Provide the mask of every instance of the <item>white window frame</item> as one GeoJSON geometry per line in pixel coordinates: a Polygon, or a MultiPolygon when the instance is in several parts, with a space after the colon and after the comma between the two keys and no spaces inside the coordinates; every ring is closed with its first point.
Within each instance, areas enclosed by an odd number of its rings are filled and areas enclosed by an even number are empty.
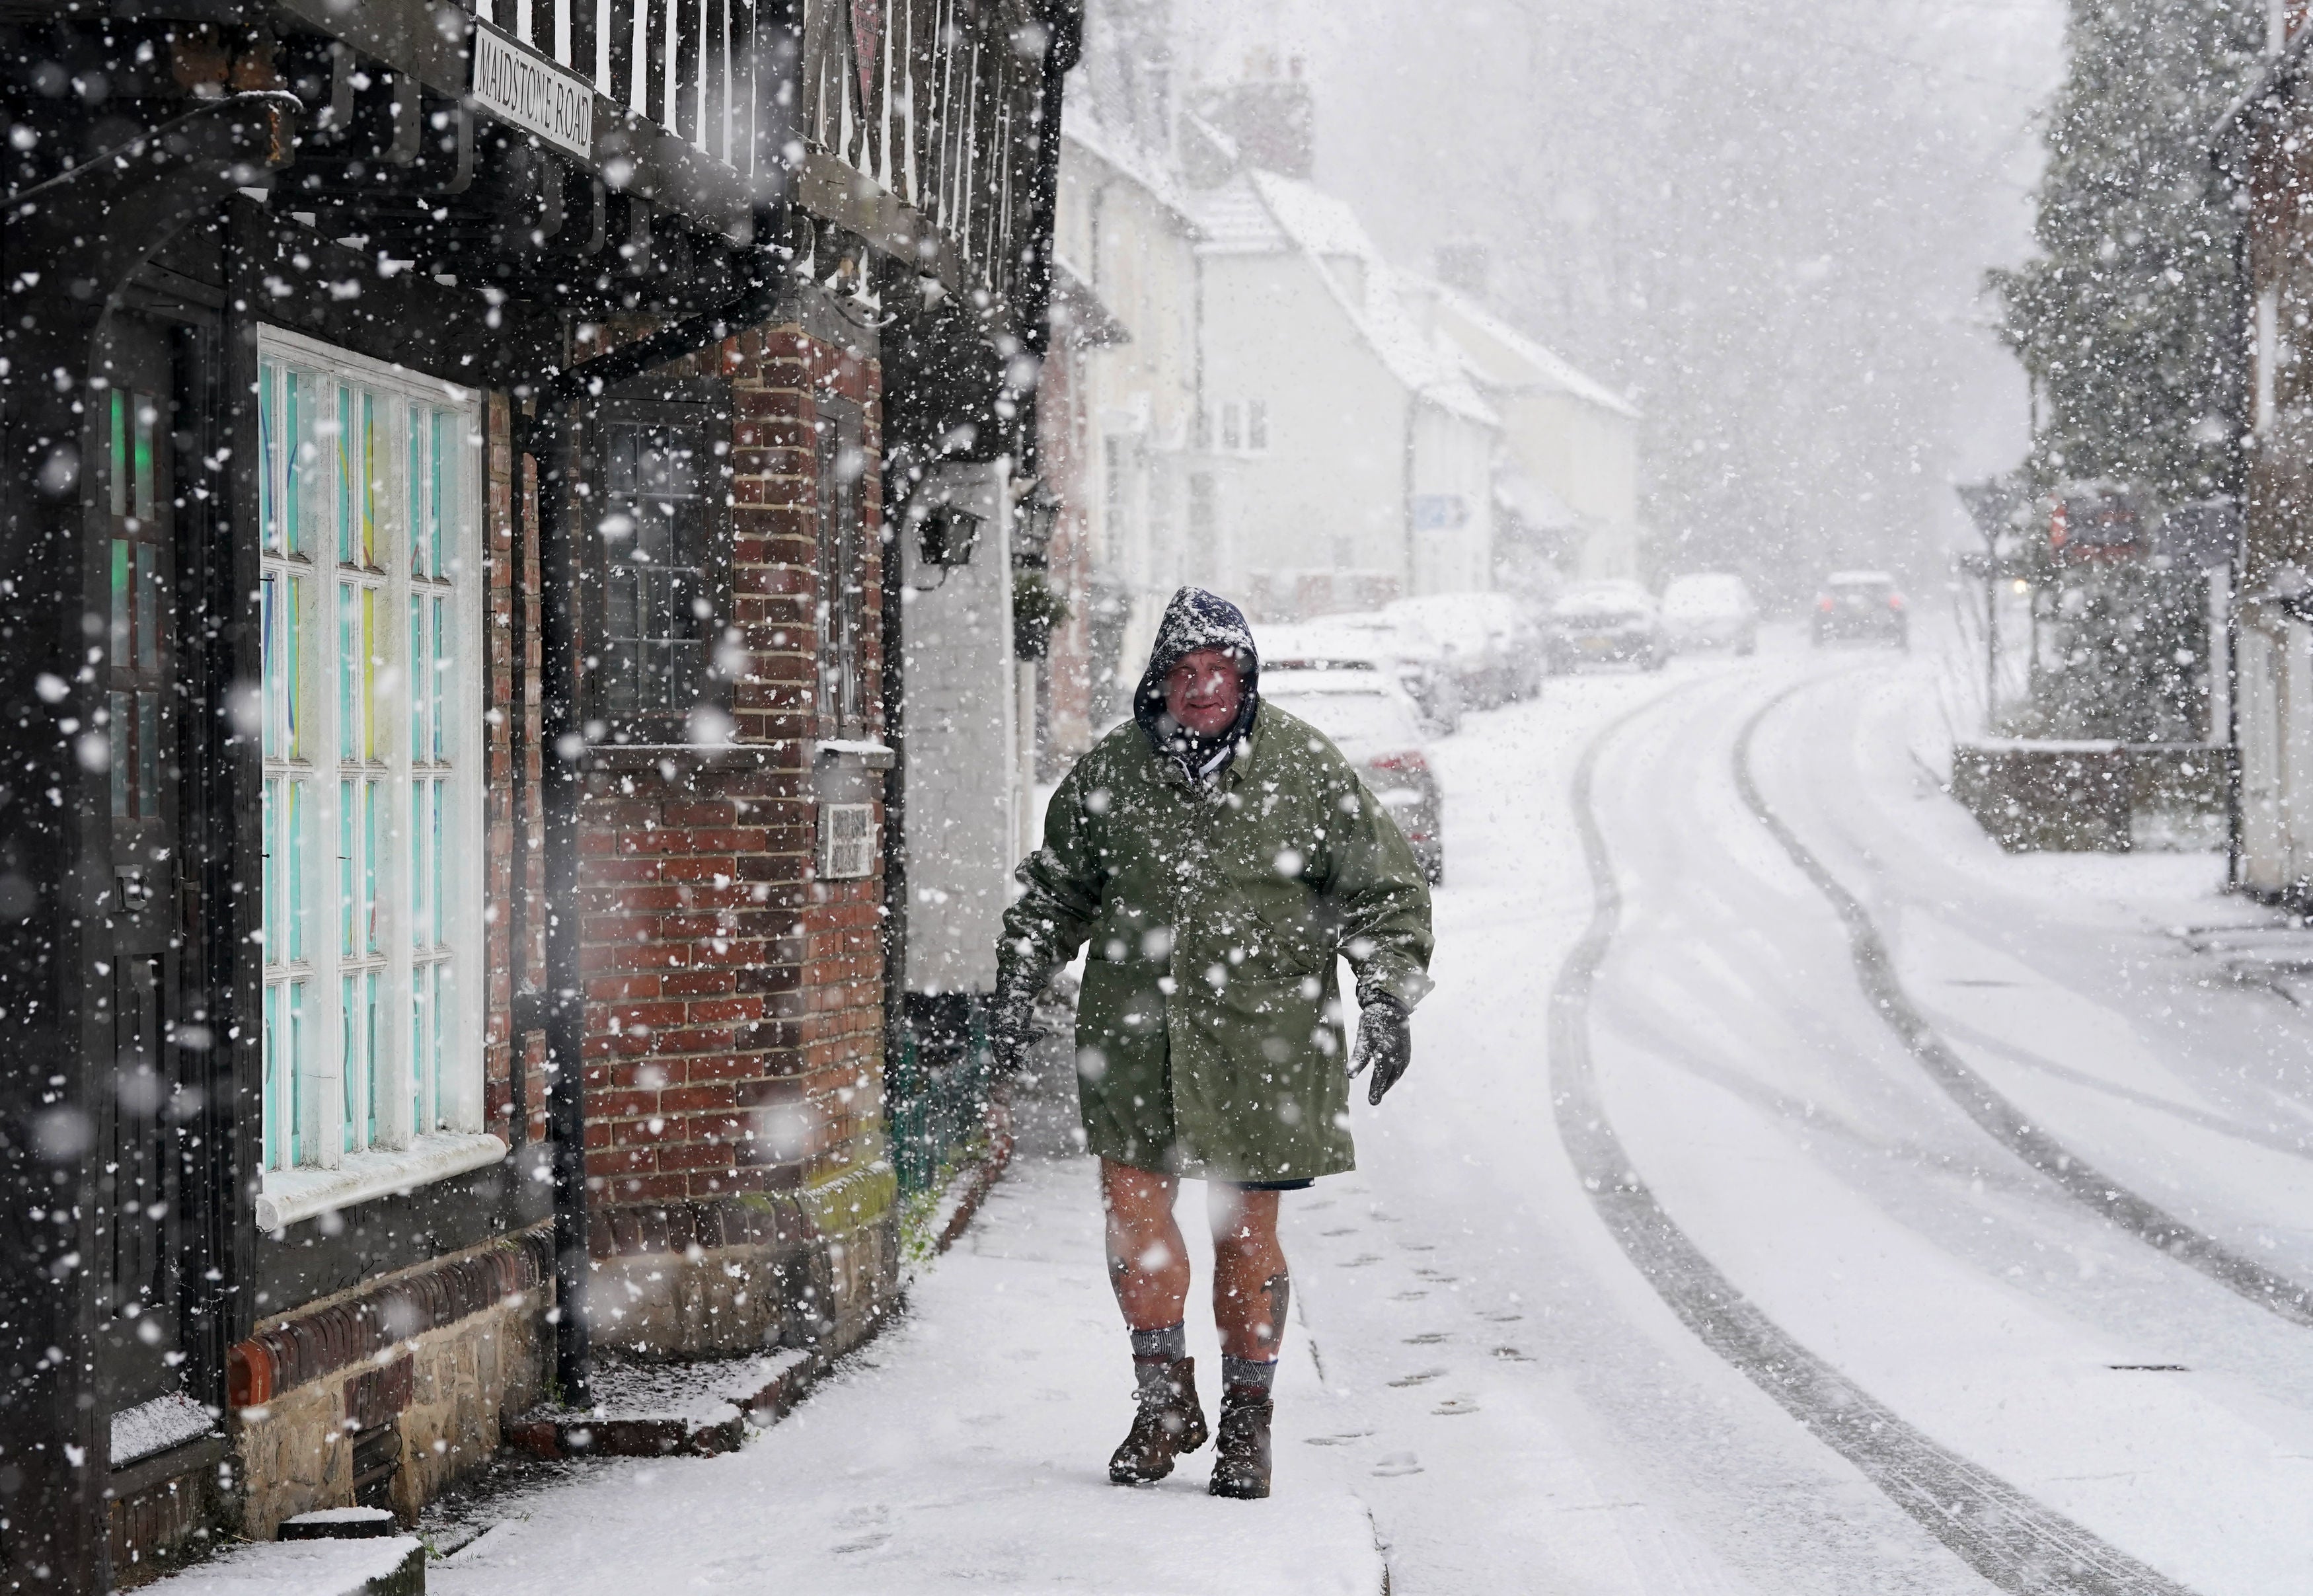
{"type": "MultiPolygon", "coordinates": [[[[261,469],[268,505],[286,519],[289,456],[304,444],[298,493],[302,551],[292,553],[270,524],[260,529],[260,610],[273,595],[267,630],[289,623],[288,578],[299,577],[301,645],[295,652],[302,727],[294,760],[286,737],[288,678],[268,669],[264,685],[268,799],[300,778],[308,795],[300,807],[305,904],[302,958],[295,966],[273,956],[288,946],[284,924],[265,926],[268,990],[301,980],[305,987],[301,1050],[268,1018],[262,1020],[265,1174],[257,1204],[259,1226],[277,1232],[294,1221],[497,1161],[506,1143],[485,1131],[486,445],[477,392],[270,327],[259,330],[261,469]],[[339,586],[378,594],[368,645],[374,671],[365,698],[374,733],[350,765],[339,757],[339,586]],[[339,522],[359,489],[339,446],[341,395],[359,419],[365,401],[374,421],[368,472],[374,530],[369,560],[342,566],[339,557],[339,522]],[[342,778],[374,780],[381,797],[374,839],[363,839],[350,877],[341,879],[342,778]],[[416,1037],[424,966],[450,971],[449,998],[437,1014],[439,1056],[428,1082],[416,1037]],[[341,974],[374,972],[380,983],[374,1046],[365,1026],[347,1056],[341,974]],[[413,465],[412,421],[455,435],[456,481],[434,503],[433,459],[413,465]],[[444,676],[438,693],[411,692],[411,599],[427,630],[429,663],[444,676]],[[374,908],[376,928],[343,950],[347,880],[374,881],[354,903],[374,908]],[[309,384],[302,438],[291,436],[277,384],[293,368],[309,384]],[[417,827],[422,781],[440,780],[440,841],[417,827]],[[431,659],[430,632],[446,631],[445,664],[431,659]],[[428,568],[412,572],[412,537],[423,541],[428,568]],[[433,567],[434,510],[439,508],[440,556],[433,567]],[[434,940],[421,952],[416,939],[430,927],[434,940]]],[[[268,918],[287,909],[287,833],[268,812],[268,918]]]]}

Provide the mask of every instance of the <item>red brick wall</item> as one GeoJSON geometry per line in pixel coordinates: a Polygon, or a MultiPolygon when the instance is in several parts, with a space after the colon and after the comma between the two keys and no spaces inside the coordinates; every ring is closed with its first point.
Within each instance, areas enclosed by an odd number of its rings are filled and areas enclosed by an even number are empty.
{"type": "Polygon", "coordinates": [[[588,1167],[599,1205],[714,1200],[800,1186],[881,1154],[882,979],[879,878],[819,884],[809,740],[839,733],[815,717],[818,488],[813,428],[820,397],[840,395],[861,405],[870,465],[864,480],[868,731],[880,732],[880,578],[876,369],[786,327],[754,331],[709,353],[733,387],[732,613],[748,664],[732,695],[737,758],[664,767],[646,756],[593,779],[583,844],[584,956],[587,998],[588,1167]]]}
{"type": "MultiPolygon", "coordinates": [[[[722,377],[732,389],[730,601],[744,668],[732,684],[732,750],[597,750],[582,817],[580,883],[588,1162],[598,1268],[628,1252],[660,1254],[702,1237],[782,1257],[780,1285],[815,1297],[805,1317],[871,1314],[891,1260],[887,1246],[849,1244],[813,1264],[803,1255],[859,1227],[886,1223],[876,1172],[884,1168],[882,878],[819,882],[812,741],[842,733],[816,716],[819,486],[814,430],[822,401],[839,397],[858,407],[868,463],[861,482],[866,735],[881,736],[881,377],[876,366],[783,324],[754,330],[667,369],[668,378],[722,377]]],[[[526,604],[530,800],[524,825],[536,843],[540,694],[536,556],[513,570],[513,458],[509,401],[494,394],[488,408],[490,650],[488,1099],[493,1128],[512,1133],[509,905],[516,852],[512,757],[514,603],[526,604]]],[[[777,1328],[786,1309],[761,1302],[703,1329],[665,1305],[625,1316],[635,1331],[726,1345],[777,1328]]],[[[534,1036],[527,1047],[528,1140],[545,1136],[543,1050],[534,1036]]],[[[532,893],[526,916],[528,981],[541,980],[546,905],[532,893]]],[[[620,1341],[619,1287],[605,1279],[595,1333],[620,1341]]],[[[597,329],[590,354],[648,328],[597,329]]],[[[882,823],[880,776],[860,780],[882,823]]]]}

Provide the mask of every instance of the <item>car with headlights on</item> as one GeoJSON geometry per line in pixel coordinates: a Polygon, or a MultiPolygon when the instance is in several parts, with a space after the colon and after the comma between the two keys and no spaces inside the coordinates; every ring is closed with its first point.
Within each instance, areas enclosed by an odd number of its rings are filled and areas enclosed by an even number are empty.
{"type": "Polygon", "coordinates": [[[1291,668],[1263,659],[1260,687],[1262,698],[1323,731],[1358,770],[1368,789],[1396,821],[1429,882],[1439,885],[1443,878],[1441,795],[1412,699],[1386,675],[1377,670],[1291,668]]]}
{"type": "Polygon", "coordinates": [[[1632,663],[1646,670],[1660,669],[1668,653],[1660,611],[1654,597],[1638,582],[1620,579],[1588,582],[1570,589],[1552,603],[1545,622],[1545,657],[1552,673],[1567,673],[1589,664],[1632,663]]]}

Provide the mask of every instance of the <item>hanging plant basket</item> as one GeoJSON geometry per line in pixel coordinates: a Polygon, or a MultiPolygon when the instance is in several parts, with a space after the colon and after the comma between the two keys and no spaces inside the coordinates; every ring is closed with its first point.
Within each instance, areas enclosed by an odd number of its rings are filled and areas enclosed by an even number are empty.
{"type": "Polygon", "coordinates": [[[1042,571],[1019,570],[1014,573],[1013,601],[1013,629],[1016,657],[1025,660],[1048,657],[1053,631],[1066,625],[1070,616],[1069,606],[1042,571]]]}

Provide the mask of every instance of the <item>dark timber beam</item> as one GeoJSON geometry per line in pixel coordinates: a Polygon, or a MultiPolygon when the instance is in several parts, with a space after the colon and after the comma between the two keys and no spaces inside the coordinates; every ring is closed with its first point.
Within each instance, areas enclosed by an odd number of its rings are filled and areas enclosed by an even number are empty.
{"type": "Polygon", "coordinates": [[[99,1006],[99,970],[110,954],[97,907],[110,886],[110,802],[102,761],[81,757],[102,698],[95,645],[104,637],[91,528],[93,473],[84,470],[91,435],[84,396],[100,324],[151,254],[239,189],[263,185],[288,154],[301,106],[286,93],[232,95],[180,117],[67,175],[11,196],[0,209],[0,280],[6,284],[0,346],[10,375],[0,399],[0,1301],[9,1308],[0,1333],[0,1563],[13,1579],[47,1568],[46,1590],[91,1596],[110,1590],[104,1488],[109,1442],[92,1376],[96,1199],[87,1159],[101,1091],[111,1089],[111,1016],[99,1006]]]}

